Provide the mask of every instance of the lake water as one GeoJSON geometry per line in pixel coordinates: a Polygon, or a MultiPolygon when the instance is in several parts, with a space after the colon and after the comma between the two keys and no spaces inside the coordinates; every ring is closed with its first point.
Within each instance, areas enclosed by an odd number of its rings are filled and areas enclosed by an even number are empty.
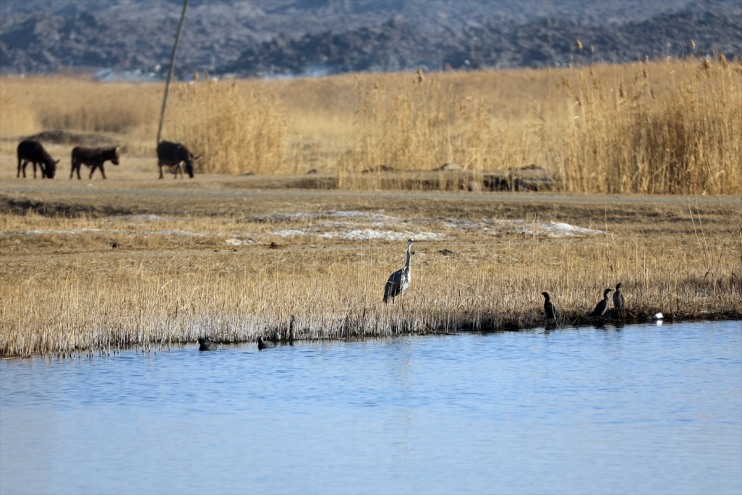
{"type": "Polygon", "coordinates": [[[0,494],[214,493],[431,494],[469,493],[540,494],[742,494],[742,322],[704,323],[570,329],[481,335],[476,334],[352,342],[304,343],[260,351],[253,345],[201,353],[193,346],[154,353],[125,352],[108,357],[0,361],[0,494]]]}

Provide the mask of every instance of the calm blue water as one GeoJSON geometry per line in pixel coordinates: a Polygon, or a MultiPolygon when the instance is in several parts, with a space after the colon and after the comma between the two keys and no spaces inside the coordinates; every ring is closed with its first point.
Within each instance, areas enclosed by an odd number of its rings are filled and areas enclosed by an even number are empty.
{"type": "Polygon", "coordinates": [[[742,494],[742,323],[725,322],[587,329],[400,339],[357,343],[298,344],[259,352],[255,346],[242,346],[214,352],[199,352],[193,347],[148,354],[126,352],[115,356],[61,360],[38,359],[0,362],[0,494],[213,493],[345,493],[664,494],[742,494]]]}

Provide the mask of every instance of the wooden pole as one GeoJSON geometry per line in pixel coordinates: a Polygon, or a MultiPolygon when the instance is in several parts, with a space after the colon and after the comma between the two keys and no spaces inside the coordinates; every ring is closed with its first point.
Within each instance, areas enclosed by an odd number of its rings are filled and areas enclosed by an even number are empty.
{"type": "Polygon", "coordinates": [[[188,0],[184,0],[181,14],[171,56],[170,63],[161,109],[157,134],[156,145],[159,145],[166,107],[170,83],[173,75],[177,50],[188,4],[188,0]]]}

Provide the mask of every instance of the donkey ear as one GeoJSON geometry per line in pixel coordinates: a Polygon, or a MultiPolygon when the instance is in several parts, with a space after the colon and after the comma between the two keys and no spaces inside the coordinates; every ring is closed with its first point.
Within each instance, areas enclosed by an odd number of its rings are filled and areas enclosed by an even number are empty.
{"type": "Polygon", "coordinates": [[[114,152],[118,155],[120,152],[120,146],[116,146],[114,150],[114,152]]]}
{"type": "Polygon", "coordinates": [[[58,160],[54,160],[55,165],[56,164],[60,162],[60,159],[56,159],[58,160]]]}

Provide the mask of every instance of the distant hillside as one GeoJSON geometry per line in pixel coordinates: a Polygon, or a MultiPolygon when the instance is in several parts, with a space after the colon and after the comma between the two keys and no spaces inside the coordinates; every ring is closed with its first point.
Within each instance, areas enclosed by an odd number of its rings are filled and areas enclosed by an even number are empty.
{"type": "MultiPolygon", "coordinates": [[[[177,61],[178,75],[188,77],[195,72],[228,73],[244,76],[340,73],[350,71],[391,71],[418,68],[538,67],[602,61],[614,62],[671,56],[726,54],[729,58],[742,55],[742,4],[735,0],[709,0],[698,2],[687,0],[562,0],[558,2],[522,0],[191,0],[177,61]]],[[[95,71],[101,69],[162,76],[166,72],[182,2],[175,0],[4,0],[0,5],[0,74],[95,71]]]]}

